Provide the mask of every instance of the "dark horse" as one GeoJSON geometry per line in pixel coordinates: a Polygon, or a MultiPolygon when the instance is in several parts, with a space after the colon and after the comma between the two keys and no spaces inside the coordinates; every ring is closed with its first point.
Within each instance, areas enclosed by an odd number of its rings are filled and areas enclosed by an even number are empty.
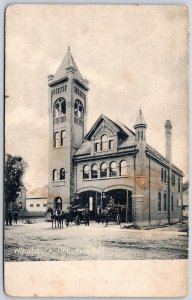
{"type": "Polygon", "coordinates": [[[109,213],[107,209],[105,209],[107,208],[103,209],[100,216],[100,219],[103,225],[104,221],[106,223],[105,227],[106,226],[108,225],[109,217],[109,213]]]}
{"type": "Polygon", "coordinates": [[[63,228],[64,213],[59,209],[48,208],[47,213],[50,213],[51,215],[52,229],[54,226],[55,223],[55,228],[61,228],[59,229],[63,228]]]}

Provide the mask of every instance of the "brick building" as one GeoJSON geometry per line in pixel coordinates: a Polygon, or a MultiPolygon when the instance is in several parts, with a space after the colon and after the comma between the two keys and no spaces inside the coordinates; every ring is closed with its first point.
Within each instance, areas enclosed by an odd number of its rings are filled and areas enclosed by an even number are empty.
{"type": "Polygon", "coordinates": [[[171,139],[172,125],[168,119],[165,123],[166,147],[166,158],[160,154],[147,143],[146,137],[147,125],[140,109],[134,128],[130,129],[120,122],[114,122],[104,115],[100,116],[88,133],[86,128],[88,93],[88,81],[82,78],[69,49],[55,75],[48,75],[49,105],[49,172],[48,195],[48,206],[55,207],[60,207],[64,210],[74,198],[84,205],[89,205],[93,219],[98,208],[106,206],[110,199],[124,208],[123,221],[136,223],[142,225],[164,224],[179,220],[182,216],[182,171],[171,163],[171,139]]]}

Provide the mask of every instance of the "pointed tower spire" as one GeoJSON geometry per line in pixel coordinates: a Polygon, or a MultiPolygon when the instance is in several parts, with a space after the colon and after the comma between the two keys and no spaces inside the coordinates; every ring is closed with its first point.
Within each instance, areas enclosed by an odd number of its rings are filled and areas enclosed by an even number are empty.
{"type": "Polygon", "coordinates": [[[140,109],[135,123],[134,128],[135,129],[138,127],[142,127],[147,128],[147,125],[143,116],[141,108],[140,109]]]}
{"type": "Polygon", "coordinates": [[[83,80],[83,79],[80,73],[73,57],[71,53],[70,46],[68,46],[68,50],[64,57],[63,61],[62,62],[52,79],[52,81],[56,81],[61,79],[67,77],[67,73],[70,71],[74,72],[77,77],[81,80],[83,80]]]}
{"type": "Polygon", "coordinates": [[[146,140],[146,131],[145,133],[147,126],[147,125],[143,116],[141,108],[140,109],[134,126],[135,132],[136,142],[141,141],[145,142],[146,140]]]}

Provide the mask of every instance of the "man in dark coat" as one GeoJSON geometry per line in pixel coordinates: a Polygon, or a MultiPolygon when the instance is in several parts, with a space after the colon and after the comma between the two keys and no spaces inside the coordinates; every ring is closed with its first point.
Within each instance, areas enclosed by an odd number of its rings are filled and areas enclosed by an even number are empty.
{"type": "Polygon", "coordinates": [[[8,217],[9,225],[12,226],[12,214],[11,210],[8,210],[8,217]]]}

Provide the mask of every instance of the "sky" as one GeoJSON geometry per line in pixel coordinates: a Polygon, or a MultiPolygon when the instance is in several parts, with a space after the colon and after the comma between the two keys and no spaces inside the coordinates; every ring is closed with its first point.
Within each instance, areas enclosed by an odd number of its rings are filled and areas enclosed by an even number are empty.
{"type": "Polygon", "coordinates": [[[185,181],[188,177],[188,18],[188,13],[186,7],[171,5],[70,5],[9,5],[6,14],[5,81],[5,115],[5,146],[6,152],[16,155],[21,155],[28,164],[24,180],[24,184],[29,192],[44,186],[48,183],[48,85],[47,76],[56,72],[63,59],[69,45],[77,66],[83,77],[89,80],[88,111],[87,129],[90,129],[93,124],[102,113],[114,120],[119,120],[132,130],[139,110],[141,107],[147,126],[147,142],[165,156],[165,132],[164,125],[166,120],[170,119],[172,123],[172,162],[182,169],[185,175],[185,181]]]}

